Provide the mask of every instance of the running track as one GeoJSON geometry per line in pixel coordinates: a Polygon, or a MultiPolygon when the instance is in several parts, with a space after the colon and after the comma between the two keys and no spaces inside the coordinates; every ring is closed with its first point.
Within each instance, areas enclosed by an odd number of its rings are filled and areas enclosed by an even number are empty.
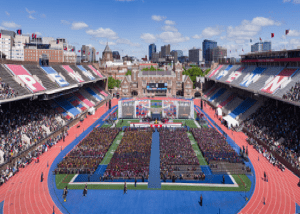
{"type": "MultiPolygon", "coordinates": [[[[50,167],[55,157],[59,154],[62,145],[63,149],[76,138],[82,131],[88,127],[109,109],[104,105],[96,111],[95,115],[88,116],[79,129],[74,126],[69,130],[69,135],[66,137],[65,142],[60,142],[53,147],[47,152],[40,157],[40,164],[33,163],[23,169],[0,188],[0,202],[4,200],[4,213],[52,213],[54,204],[49,193],[47,186],[48,171],[47,164],[47,160],[50,167]],[[44,182],[39,182],[42,170],[44,173],[44,182]]],[[[297,186],[299,178],[287,169],[283,173],[272,166],[266,159],[250,146],[248,146],[249,152],[249,157],[255,170],[256,178],[256,187],[250,200],[245,207],[241,210],[240,214],[253,213],[288,213],[292,214],[295,213],[295,202],[300,203],[300,192],[297,186]],[[269,182],[264,182],[262,178],[265,170],[269,178],[269,182]],[[265,197],[266,205],[263,204],[263,197],[265,197]],[[258,155],[260,157],[258,162],[258,155]]],[[[240,147],[248,145],[246,141],[246,136],[242,133],[235,133],[224,128],[219,121],[214,118],[214,111],[208,107],[204,107],[205,112],[230,136],[231,136],[240,147]]],[[[195,99],[195,105],[200,106],[200,99],[195,99]]],[[[112,106],[117,105],[117,99],[112,100],[112,106]]],[[[61,213],[55,206],[55,214],[61,213]]]]}
{"type": "MultiPolygon", "coordinates": [[[[20,172],[14,176],[0,188],[0,202],[4,201],[4,213],[28,213],[32,214],[39,213],[48,214],[53,213],[53,206],[55,206],[55,213],[57,214],[61,213],[55,205],[49,193],[47,182],[48,175],[50,167],[53,161],[60,152],[62,146],[62,150],[73,141],[82,131],[90,126],[108,110],[105,104],[98,109],[94,115],[89,115],[81,124],[79,129],[75,124],[69,131],[69,135],[65,138],[65,142],[61,141],[54,146],[40,157],[40,163],[36,164],[32,163],[25,168],[20,170],[20,172]],[[41,172],[43,172],[44,181],[40,182],[41,176],[41,172]],[[48,161],[49,166],[47,169],[47,162],[48,161]]],[[[114,99],[112,101],[112,106],[117,105],[118,100],[114,99]]]]}
{"type": "MultiPolygon", "coordinates": [[[[283,172],[276,167],[274,167],[260,154],[250,145],[246,141],[247,137],[244,133],[238,132],[240,133],[233,132],[224,127],[219,120],[214,117],[214,111],[208,105],[204,106],[204,111],[214,120],[216,124],[224,130],[240,147],[248,145],[249,157],[252,163],[255,170],[256,178],[256,186],[253,194],[250,200],[245,207],[241,210],[240,214],[248,214],[252,213],[259,214],[264,214],[268,213],[273,214],[277,213],[282,214],[294,214],[296,208],[295,203],[300,204],[300,189],[297,185],[299,178],[287,169],[283,172]],[[269,178],[268,182],[263,181],[263,174],[265,170],[269,178]],[[265,197],[265,206],[263,203],[263,197],[265,197]],[[259,161],[257,160],[259,155],[259,161]]],[[[200,106],[200,99],[195,99],[194,102],[195,105],[200,106]]]]}

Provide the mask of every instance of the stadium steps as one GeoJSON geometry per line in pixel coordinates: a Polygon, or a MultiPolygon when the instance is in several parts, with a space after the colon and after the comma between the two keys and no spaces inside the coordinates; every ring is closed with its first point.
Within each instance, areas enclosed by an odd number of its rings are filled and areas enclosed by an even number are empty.
{"type": "Polygon", "coordinates": [[[89,93],[84,89],[83,88],[79,90],[79,93],[83,95],[84,97],[90,101],[92,101],[96,106],[97,102],[98,104],[99,102],[100,101],[95,98],[89,93]]]}
{"type": "MultiPolygon", "coordinates": [[[[89,70],[91,74],[92,73],[97,79],[102,78],[96,74],[90,67],[86,65],[82,65],[88,72],[89,70]]],[[[102,73],[98,70],[96,69],[100,74],[100,76],[101,74],[103,78],[104,77],[102,73]]]]}
{"type": "Polygon", "coordinates": [[[291,88],[294,87],[297,82],[299,82],[300,78],[300,70],[297,70],[293,77],[292,78],[290,82],[291,83],[288,83],[286,87],[282,88],[279,88],[275,93],[275,95],[281,98],[283,97],[283,95],[290,91],[291,88]]]}
{"type": "Polygon", "coordinates": [[[149,171],[148,188],[161,188],[160,173],[160,150],[159,146],[160,142],[159,135],[159,133],[156,128],[154,133],[153,131],[152,138],[151,153],[150,160],[149,171]]]}
{"type": "Polygon", "coordinates": [[[235,79],[230,83],[233,85],[240,86],[239,84],[242,82],[245,76],[255,70],[256,66],[247,66],[249,67],[245,67],[245,69],[240,72],[242,73],[240,77],[239,75],[239,78],[235,79]]]}
{"type": "Polygon", "coordinates": [[[223,108],[224,107],[234,100],[235,99],[237,95],[235,93],[231,93],[227,98],[218,105],[219,108],[223,108]]]}
{"type": "Polygon", "coordinates": [[[78,84],[78,81],[74,79],[70,76],[68,72],[59,65],[53,65],[52,68],[58,73],[63,75],[68,83],[71,84],[78,84]]]}
{"type": "Polygon", "coordinates": [[[218,75],[216,75],[215,79],[219,81],[220,81],[221,77],[222,79],[223,77],[228,75],[229,73],[229,69],[230,71],[233,67],[233,65],[229,65],[226,67],[227,68],[218,73],[218,75]]]}
{"type": "Polygon", "coordinates": [[[210,76],[211,79],[216,80],[216,79],[221,72],[227,68],[228,68],[228,65],[223,65],[211,78],[210,76]]]}
{"type": "Polygon", "coordinates": [[[102,98],[93,91],[90,87],[86,87],[85,90],[89,93],[95,98],[100,101],[101,101],[104,99],[102,98]]]}
{"type": "Polygon", "coordinates": [[[234,99],[223,108],[222,110],[225,114],[229,114],[243,102],[244,101],[240,98],[238,97],[234,97],[236,98],[234,99]]]}
{"type": "Polygon", "coordinates": [[[106,98],[98,91],[100,90],[97,90],[94,86],[93,84],[93,86],[89,86],[89,88],[97,94],[102,100],[106,98]]]}
{"type": "Polygon", "coordinates": [[[91,101],[90,101],[83,96],[83,95],[78,92],[75,92],[74,94],[75,96],[89,107],[91,107],[95,105],[95,103],[94,103],[91,101]]]}
{"type": "Polygon", "coordinates": [[[27,89],[26,85],[25,87],[23,87],[17,82],[13,79],[13,75],[11,73],[4,65],[0,64],[0,76],[2,79],[2,81],[9,85],[12,88],[17,92],[18,92],[18,96],[26,95],[32,93],[27,89]]]}
{"type": "Polygon", "coordinates": [[[99,79],[100,77],[93,72],[89,70],[85,69],[86,68],[81,65],[78,65],[76,66],[80,71],[81,69],[84,74],[84,70],[85,70],[91,74],[95,79],[99,79]]]}
{"type": "Polygon", "coordinates": [[[227,68],[229,66],[225,65],[220,65],[221,67],[218,66],[217,69],[216,69],[212,72],[210,72],[212,73],[208,75],[208,78],[212,79],[215,78],[216,78],[216,77],[219,73],[221,71],[227,68]]]}
{"type": "Polygon", "coordinates": [[[203,173],[207,176],[212,175],[212,172],[209,166],[200,166],[203,173]]]}
{"type": "Polygon", "coordinates": [[[89,79],[84,73],[83,75],[84,72],[79,69],[76,65],[70,65],[70,68],[74,70],[75,72],[79,73],[84,81],[91,81],[91,79],[89,79]]]}
{"type": "Polygon", "coordinates": [[[42,69],[35,65],[24,65],[24,69],[25,67],[32,75],[36,75],[42,82],[44,87],[45,86],[48,89],[46,90],[51,90],[55,89],[60,88],[56,82],[52,82],[46,75],[42,69]]]}
{"type": "Polygon", "coordinates": [[[222,95],[226,90],[225,88],[220,88],[222,89],[219,89],[217,93],[216,93],[212,96],[211,97],[209,100],[211,102],[222,95]]]}
{"type": "Polygon", "coordinates": [[[223,94],[214,100],[213,99],[212,104],[215,104],[213,105],[218,106],[221,102],[226,100],[227,96],[228,98],[229,96],[232,92],[230,90],[226,90],[223,94]]]}
{"type": "Polygon", "coordinates": [[[220,70],[218,69],[222,68],[223,65],[218,65],[216,68],[211,70],[206,76],[207,77],[208,77],[216,70],[220,70]]]}
{"type": "Polygon", "coordinates": [[[109,96],[106,92],[99,87],[95,85],[94,84],[94,88],[100,92],[98,93],[100,93],[105,97],[109,96]]]}
{"type": "Polygon", "coordinates": [[[246,120],[248,118],[254,113],[263,105],[263,101],[258,100],[258,101],[240,116],[239,119],[240,122],[246,120]]]}
{"type": "Polygon", "coordinates": [[[82,107],[86,107],[82,105],[80,100],[77,99],[76,96],[72,95],[74,94],[69,94],[67,95],[62,96],[66,99],[64,100],[66,100],[79,111],[81,112],[85,110],[87,109],[82,107]],[[76,103],[74,104],[73,102],[75,101],[76,103]],[[77,106],[77,102],[79,102],[78,104],[77,106]]]}
{"type": "Polygon", "coordinates": [[[248,90],[249,89],[253,90],[258,91],[262,88],[264,87],[265,83],[271,75],[275,75],[274,76],[278,74],[283,68],[284,67],[268,67],[261,75],[261,77],[256,81],[258,82],[253,83],[248,86],[248,90]]]}
{"type": "Polygon", "coordinates": [[[228,71],[227,75],[222,76],[219,80],[219,81],[224,82],[228,79],[229,75],[240,68],[242,66],[238,65],[233,65],[228,71]]]}
{"type": "Polygon", "coordinates": [[[55,101],[55,102],[68,112],[72,114],[73,116],[77,116],[81,112],[70,103],[62,97],[59,97],[54,99],[55,101]]]}
{"type": "Polygon", "coordinates": [[[207,98],[213,94],[215,91],[216,93],[217,88],[218,89],[216,85],[214,85],[214,86],[207,90],[208,91],[204,93],[204,97],[207,98]]]}
{"type": "Polygon", "coordinates": [[[236,108],[229,114],[232,118],[235,118],[241,114],[242,114],[246,111],[252,106],[256,103],[257,100],[253,99],[248,97],[249,98],[245,98],[247,99],[245,100],[236,108]]]}

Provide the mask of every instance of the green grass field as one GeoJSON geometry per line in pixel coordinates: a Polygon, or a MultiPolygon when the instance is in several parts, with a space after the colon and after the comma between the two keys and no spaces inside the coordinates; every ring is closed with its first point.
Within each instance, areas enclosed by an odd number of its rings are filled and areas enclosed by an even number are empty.
{"type": "Polygon", "coordinates": [[[118,141],[120,143],[123,136],[123,132],[119,132],[119,133],[113,142],[113,143],[110,147],[104,158],[100,164],[103,165],[107,165],[110,161],[113,155],[113,153],[117,148],[119,144],[118,145],[118,141]]]}
{"type": "Polygon", "coordinates": [[[108,128],[112,126],[113,125],[108,124],[104,124],[100,127],[103,128],[107,128],[108,126],[108,128]]]}
{"type": "Polygon", "coordinates": [[[188,136],[191,142],[193,148],[196,154],[199,161],[200,165],[208,165],[201,152],[198,145],[193,136],[192,133],[188,132],[188,136]]]}
{"type": "MultiPolygon", "coordinates": [[[[196,186],[180,186],[182,185],[174,186],[167,186],[162,184],[161,189],[157,189],[160,190],[176,190],[197,191],[250,191],[251,186],[251,182],[247,176],[245,175],[232,175],[232,176],[236,182],[239,186],[240,187],[218,187],[196,186]],[[244,183],[246,185],[246,189],[244,185],[244,183]]],[[[70,185],[68,184],[75,175],[73,174],[68,175],[64,174],[58,174],[60,175],[56,175],[56,183],[57,189],[62,189],[66,186],[68,186],[68,189],[83,189],[85,185],[85,182],[81,185],[70,185]]],[[[89,186],[88,184],[88,189],[103,189],[120,190],[124,188],[123,184],[119,185],[103,184],[90,184],[89,186]]],[[[148,185],[139,185],[139,183],[137,183],[137,188],[136,186],[135,188],[133,184],[127,184],[128,191],[129,190],[154,190],[152,189],[148,189],[148,185]]]]}
{"type": "Polygon", "coordinates": [[[130,123],[133,122],[139,122],[139,120],[137,119],[127,119],[129,120],[125,119],[127,120],[124,119],[122,123],[122,119],[121,121],[120,119],[116,125],[117,129],[118,128],[125,126],[130,126],[130,123]]]}
{"type": "Polygon", "coordinates": [[[174,119],[173,122],[176,123],[182,123],[183,126],[185,126],[185,125],[190,127],[191,128],[197,128],[197,126],[194,121],[195,120],[191,120],[179,119],[174,119]]]}

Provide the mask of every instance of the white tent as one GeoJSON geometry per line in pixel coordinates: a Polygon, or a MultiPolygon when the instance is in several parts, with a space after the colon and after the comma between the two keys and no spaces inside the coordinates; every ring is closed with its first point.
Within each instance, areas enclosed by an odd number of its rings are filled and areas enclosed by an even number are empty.
{"type": "Polygon", "coordinates": [[[227,123],[228,124],[228,128],[234,127],[239,125],[239,122],[233,118],[229,115],[227,115],[224,117],[223,118],[227,123]]]}
{"type": "Polygon", "coordinates": [[[221,108],[217,108],[216,111],[218,116],[222,116],[222,112],[221,108]]]}
{"type": "Polygon", "coordinates": [[[92,107],[87,111],[92,115],[96,114],[95,113],[95,109],[96,108],[92,107]]]}

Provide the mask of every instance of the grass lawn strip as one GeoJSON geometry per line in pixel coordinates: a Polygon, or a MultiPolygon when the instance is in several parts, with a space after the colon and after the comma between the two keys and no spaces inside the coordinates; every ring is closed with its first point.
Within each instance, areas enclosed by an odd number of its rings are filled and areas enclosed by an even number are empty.
{"type": "Polygon", "coordinates": [[[109,149],[104,158],[100,164],[101,165],[107,165],[110,161],[113,156],[113,155],[117,148],[123,136],[122,132],[119,132],[119,133],[115,139],[114,140],[112,144],[109,149]]]}
{"type": "Polygon", "coordinates": [[[109,128],[113,125],[108,124],[104,124],[100,127],[103,128],[109,128]]]}
{"type": "Polygon", "coordinates": [[[133,122],[137,123],[140,121],[137,119],[131,119],[127,120],[123,119],[123,123],[122,120],[118,120],[120,121],[116,124],[117,129],[118,128],[125,126],[130,126],[130,123],[133,122]]]}
{"type": "Polygon", "coordinates": [[[191,142],[193,148],[196,154],[199,161],[200,165],[208,165],[201,152],[196,141],[195,140],[193,136],[190,132],[188,132],[188,136],[191,142]]]}
{"type": "MultiPolygon", "coordinates": [[[[170,186],[166,185],[165,186],[163,182],[161,188],[157,190],[175,190],[196,191],[241,191],[241,192],[245,191],[245,187],[242,181],[246,184],[246,192],[250,191],[251,186],[251,182],[247,176],[245,175],[232,175],[232,176],[235,181],[239,186],[240,187],[222,187],[200,186],[186,186],[182,185],[179,183],[175,186],[170,186]]],[[[88,189],[102,189],[121,190],[124,188],[124,184],[111,184],[105,183],[107,184],[88,184],[88,189]]],[[[151,190],[153,189],[148,189],[147,183],[142,183],[138,182],[136,187],[134,187],[134,184],[128,183],[127,184],[128,189],[131,190],[151,190]]],[[[58,186],[58,182],[63,180],[66,176],[66,174],[61,174],[56,176],[57,189],[62,189],[67,185],[64,183],[60,183],[58,186]]],[[[85,183],[81,184],[83,185],[68,184],[68,189],[83,189],[85,185],[85,183]]],[[[64,180],[67,181],[71,181],[71,179],[76,175],[72,174],[74,175],[70,175],[64,180]]]]}

